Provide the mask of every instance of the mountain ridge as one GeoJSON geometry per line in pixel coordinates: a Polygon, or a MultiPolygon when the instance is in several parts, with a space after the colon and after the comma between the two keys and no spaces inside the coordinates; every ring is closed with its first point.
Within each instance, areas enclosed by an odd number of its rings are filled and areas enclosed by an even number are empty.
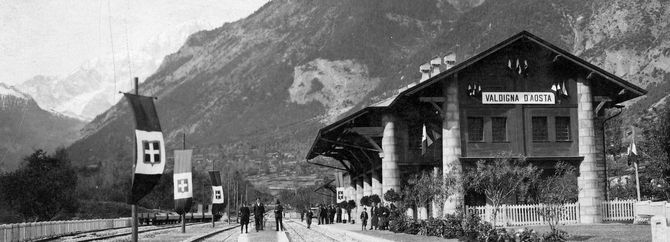
{"type": "MultiPolygon", "coordinates": [[[[193,34],[178,51],[167,56],[156,72],[140,85],[140,94],[158,97],[157,106],[169,148],[181,147],[181,135],[185,133],[198,153],[211,154],[211,168],[236,167],[246,172],[261,174],[266,171],[242,163],[251,160],[277,165],[278,171],[286,175],[317,174],[326,175],[333,171],[308,165],[294,157],[303,157],[317,130],[326,123],[391,95],[399,88],[419,80],[418,66],[436,55],[454,51],[460,62],[521,31],[526,30],[613,73],[622,65],[627,72],[618,72],[637,85],[661,85],[669,81],[665,65],[645,65],[670,55],[663,51],[668,43],[668,18],[661,14],[651,15],[653,26],[637,20],[636,15],[650,11],[670,12],[669,8],[654,0],[631,3],[622,0],[585,2],[575,0],[545,1],[517,0],[508,2],[494,1],[451,1],[423,0],[409,3],[405,1],[312,1],[276,0],[268,3],[246,18],[214,29],[193,34]],[[618,59],[606,58],[608,52],[629,50],[640,62],[622,62],[618,59]],[[613,26],[629,26],[624,30],[602,30],[602,26],[609,23],[613,26]],[[291,154],[278,159],[266,158],[275,152],[291,154]],[[653,79],[652,73],[664,75],[666,79],[653,79]],[[294,167],[281,167],[289,161],[294,167]],[[645,70],[638,75],[630,70],[645,70]],[[639,42],[646,45],[640,52],[639,42]]],[[[107,172],[118,169],[129,169],[131,151],[132,117],[125,102],[120,102],[85,126],[84,137],[68,148],[78,164],[101,161],[108,165],[107,172]],[[103,151],[94,147],[106,147],[103,151]]],[[[660,101],[663,95],[652,93],[650,102],[660,101]]]]}

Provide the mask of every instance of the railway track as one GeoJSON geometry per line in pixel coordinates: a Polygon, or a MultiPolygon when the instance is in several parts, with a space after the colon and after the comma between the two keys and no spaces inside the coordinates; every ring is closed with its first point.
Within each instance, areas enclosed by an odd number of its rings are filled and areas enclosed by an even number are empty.
{"type": "MultiPolygon", "coordinates": [[[[78,239],[76,236],[83,237],[90,234],[93,234],[105,231],[110,231],[116,229],[105,229],[107,230],[89,231],[75,234],[71,234],[55,237],[39,240],[36,241],[54,241],[66,237],[70,237],[75,236],[73,239],[79,242],[92,241],[102,240],[114,238],[119,237],[132,235],[132,231],[122,233],[103,236],[96,237],[92,238],[86,238],[78,239]]],[[[181,224],[177,225],[166,226],[160,226],[159,228],[155,228],[138,231],[138,234],[142,234],[144,233],[165,230],[177,228],[181,228],[181,224]]],[[[201,223],[194,223],[188,224],[185,226],[191,226],[203,224],[210,224],[206,222],[201,223]]],[[[145,227],[150,225],[146,225],[144,226],[140,226],[139,228],[145,227]]],[[[125,228],[119,228],[118,230],[124,229],[128,229],[127,227],[125,228]]]]}
{"type": "MultiPolygon", "coordinates": [[[[230,227],[211,232],[204,235],[192,238],[185,241],[192,242],[197,242],[204,241],[209,238],[213,237],[221,233],[240,227],[242,225],[235,225],[230,227]]],[[[254,217],[252,215],[249,221],[249,224],[254,224],[253,222],[255,221],[254,217]]],[[[222,241],[224,241],[233,235],[235,233],[231,233],[231,234],[225,237],[222,241]]],[[[270,213],[270,212],[266,212],[265,215],[271,214],[270,213]]]]}

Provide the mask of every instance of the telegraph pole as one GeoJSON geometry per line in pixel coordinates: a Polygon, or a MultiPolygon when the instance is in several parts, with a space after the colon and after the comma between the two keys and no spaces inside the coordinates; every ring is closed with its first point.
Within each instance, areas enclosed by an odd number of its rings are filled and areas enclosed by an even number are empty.
{"type": "MultiPolygon", "coordinates": [[[[181,218],[182,221],[181,226],[182,224],[181,229],[182,233],[185,233],[185,216],[186,210],[182,211],[181,218]]],[[[186,135],[187,134],[183,133],[183,148],[185,151],[186,147],[186,135]]]]}
{"type": "MultiPolygon", "coordinates": [[[[133,242],[137,242],[138,240],[138,225],[137,212],[137,208],[136,204],[132,204],[131,207],[131,217],[132,232],[131,241],[133,242]]],[[[139,77],[135,77],[134,79],[135,95],[139,95],[138,78],[139,77]]]]}

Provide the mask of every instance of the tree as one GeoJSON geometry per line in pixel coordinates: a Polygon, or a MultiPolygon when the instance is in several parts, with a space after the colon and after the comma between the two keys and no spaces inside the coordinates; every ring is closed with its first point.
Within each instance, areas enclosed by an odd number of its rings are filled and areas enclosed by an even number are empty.
{"type": "Polygon", "coordinates": [[[347,203],[347,205],[345,209],[346,209],[348,217],[352,222],[353,220],[351,216],[351,210],[355,208],[356,206],[356,202],[353,200],[349,200],[347,203]]]}
{"type": "Polygon", "coordinates": [[[524,158],[516,158],[512,157],[508,154],[499,154],[491,161],[479,160],[476,165],[476,169],[465,172],[463,176],[464,184],[467,188],[471,188],[475,191],[483,193],[490,202],[493,207],[493,224],[495,228],[498,210],[501,205],[517,193],[526,194],[531,182],[537,179],[538,175],[537,168],[527,163],[524,158]]]}
{"type": "MultiPolygon", "coordinates": [[[[670,199],[670,109],[667,105],[660,108],[655,108],[651,111],[652,115],[642,118],[640,124],[642,131],[642,139],[636,143],[638,151],[640,163],[653,168],[645,170],[652,184],[650,188],[653,193],[661,193],[664,195],[663,199],[666,200],[670,199]]],[[[644,189],[641,185],[643,191],[644,189]]]]}
{"type": "Polygon", "coordinates": [[[369,195],[370,202],[374,204],[379,204],[381,203],[381,199],[378,194],[374,194],[370,196],[369,195]]]}
{"type": "Polygon", "coordinates": [[[392,203],[402,201],[402,195],[397,192],[393,190],[395,189],[389,189],[384,195],[384,200],[385,200],[392,203]]]}
{"type": "Polygon", "coordinates": [[[551,234],[563,238],[566,233],[558,230],[557,231],[557,226],[566,213],[565,204],[567,203],[576,202],[579,189],[577,183],[577,177],[575,168],[562,162],[560,162],[555,165],[555,173],[551,176],[545,179],[540,179],[537,183],[537,200],[544,205],[538,212],[550,226],[551,234]]]}
{"type": "Polygon", "coordinates": [[[58,216],[66,216],[75,212],[78,207],[75,190],[77,185],[77,177],[75,169],[71,166],[70,161],[64,148],[59,148],[51,157],[47,153],[40,149],[25,158],[21,168],[13,172],[0,175],[0,194],[3,194],[2,198],[9,207],[21,214],[24,220],[37,220],[42,221],[54,219],[58,216]]]}
{"type": "Polygon", "coordinates": [[[360,200],[360,204],[364,206],[370,206],[371,204],[370,197],[368,196],[363,196],[360,200]]]}
{"type": "Polygon", "coordinates": [[[402,192],[405,198],[405,202],[408,202],[419,207],[426,206],[431,201],[435,201],[439,204],[443,204],[445,199],[449,196],[448,189],[445,183],[445,181],[440,173],[421,172],[421,173],[412,175],[408,180],[406,185],[403,186],[402,192]]]}

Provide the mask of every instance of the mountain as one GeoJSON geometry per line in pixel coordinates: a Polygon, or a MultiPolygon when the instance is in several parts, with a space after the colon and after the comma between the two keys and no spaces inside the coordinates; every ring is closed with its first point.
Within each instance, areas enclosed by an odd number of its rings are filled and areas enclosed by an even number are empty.
{"type": "Polygon", "coordinates": [[[17,88],[0,83],[0,137],[3,137],[0,141],[0,172],[13,170],[17,168],[24,157],[32,153],[34,149],[42,149],[48,152],[52,151],[59,146],[65,147],[78,138],[79,130],[85,125],[81,121],[58,114],[46,111],[40,108],[34,100],[28,95],[18,90],[17,88]]]}
{"type": "Polygon", "coordinates": [[[119,91],[128,91],[132,89],[130,76],[148,76],[156,70],[165,56],[179,48],[190,34],[212,27],[202,21],[197,20],[176,26],[171,30],[160,34],[142,44],[142,48],[133,52],[119,51],[115,56],[109,55],[92,59],[84,63],[70,74],[64,77],[58,77],[38,75],[21,83],[16,87],[35,98],[36,102],[45,109],[54,111],[65,115],[83,120],[90,121],[97,115],[105,111],[121,98],[119,91]]]}
{"type": "MultiPolygon", "coordinates": [[[[396,90],[420,79],[418,67],[436,55],[454,51],[460,62],[525,29],[545,39],[643,87],[668,83],[668,27],[670,12],[668,5],[656,0],[628,1],[586,1],[570,0],[548,1],[524,0],[500,1],[468,0],[433,0],[409,1],[395,0],[337,1],[315,0],[273,0],[246,18],[214,29],[193,34],[177,52],[166,57],[157,71],[140,86],[141,94],[157,96],[157,107],[169,148],[181,147],[181,134],[187,134],[189,147],[195,147],[202,161],[215,168],[232,167],[243,170],[259,183],[268,184],[269,174],[294,177],[310,174],[325,175],[333,171],[310,165],[301,160],[315,136],[317,129],[341,116],[393,94],[396,90]]],[[[86,125],[83,138],[68,148],[75,160],[81,164],[103,161],[103,172],[129,169],[131,164],[133,118],[126,103],[121,101],[86,125]]],[[[655,94],[660,90],[650,90],[650,96],[657,101],[665,95],[655,94]]]]}

